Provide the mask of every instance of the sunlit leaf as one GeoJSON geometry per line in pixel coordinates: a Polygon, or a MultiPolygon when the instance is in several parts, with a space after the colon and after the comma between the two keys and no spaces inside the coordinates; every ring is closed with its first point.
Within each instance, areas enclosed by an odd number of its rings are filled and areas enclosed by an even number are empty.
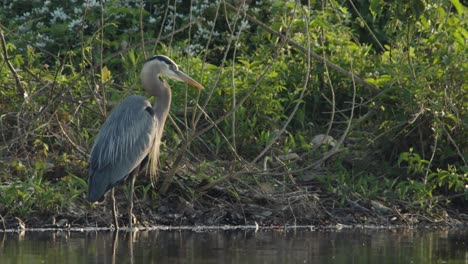
{"type": "Polygon", "coordinates": [[[454,6],[456,8],[457,12],[459,15],[463,15],[465,7],[461,4],[459,0],[450,0],[450,1],[454,6]]]}
{"type": "Polygon", "coordinates": [[[111,75],[111,71],[106,67],[108,66],[104,66],[101,71],[101,78],[102,82],[105,82],[103,83],[110,81],[112,77],[111,75]]]}

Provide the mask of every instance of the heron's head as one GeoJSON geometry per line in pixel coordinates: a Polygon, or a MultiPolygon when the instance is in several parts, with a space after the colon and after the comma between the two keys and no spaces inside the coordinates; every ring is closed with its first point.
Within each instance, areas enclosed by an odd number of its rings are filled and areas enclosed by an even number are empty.
{"type": "Polygon", "coordinates": [[[189,76],[183,72],[179,70],[178,65],[166,56],[161,55],[157,55],[145,61],[142,72],[141,73],[141,77],[143,84],[147,90],[154,85],[154,81],[159,81],[160,76],[165,76],[171,79],[184,82],[192,86],[201,90],[205,88],[202,85],[194,80],[189,76]]]}

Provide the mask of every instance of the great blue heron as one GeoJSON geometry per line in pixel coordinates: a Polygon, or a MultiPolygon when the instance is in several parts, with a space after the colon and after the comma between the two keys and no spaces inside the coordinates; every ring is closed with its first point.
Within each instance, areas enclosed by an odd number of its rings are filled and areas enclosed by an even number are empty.
{"type": "MultiPolygon", "coordinates": [[[[164,76],[176,80],[183,81],[199,89],[203,89],[203,86],[178,69],[178,67],[172,60],[165,56],[157,55],[145,61],[141,74],[142,84],[147,93],[155,97],[155,104],[153,108],[150,103],[145,97],[137,95],[129,96],[117,106],[113,110],[103,125],[94,143],[91,154],[88,184],[88,198],[90,202],[102,201],[106,193],[125,179],[130,175],[129,206],[129,228],[131,229],[133,220],[132,216],[133,206],[133,193],[135,178],[140,169],[140,165],[148,160],[149,172],[152,178],[156,176],[161,138],[165,122],[169,112],[171,100],[171,87],[159,76],[164,76]]],[[[118,227],[114,196],[113,203],[114,224],[118,227]]]]}

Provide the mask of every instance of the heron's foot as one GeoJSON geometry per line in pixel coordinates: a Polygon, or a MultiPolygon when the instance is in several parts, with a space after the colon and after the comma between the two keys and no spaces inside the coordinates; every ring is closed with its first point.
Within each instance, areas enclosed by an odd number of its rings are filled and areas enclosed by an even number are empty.
{"type": "Polygon", "coordinates": [[[130,231],[135,231],[135,227],[137,231],[139,229],[135,226],[138,222],[138,220],[134,213],[129,213],[129,218],[128,218],[129,220],[128,227],[130,231]]]}
{"type": "Polygon", "coordinates": [[[117,231],[121,230],[121,228],[117,223],[117,225],[113,223],[112,225],[111,223],[110,230],[113,231],[117,231]]]}
{"type": "Polygon", "coordinates": [[[114,213],[113,212],[112,218],[112,222],[110,226],[111,230],[119,230],[121,228],[118,221],[118,214],[114,213]]]}

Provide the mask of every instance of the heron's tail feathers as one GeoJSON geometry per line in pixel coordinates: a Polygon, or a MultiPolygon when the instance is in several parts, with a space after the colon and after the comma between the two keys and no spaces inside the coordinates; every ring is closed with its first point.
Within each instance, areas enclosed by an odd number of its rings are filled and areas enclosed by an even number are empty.
{"type": "Polygon", "coordinates": [[[91,171],[90,174],[88,182],[88,200],[91,202],[100,202],[104,200],[104,196],[107,191],[111,189],[108,179],[109,179],[109,175],[103,175],[107,173],[102,171],[101,172],[97,171],[91,171]]]}

